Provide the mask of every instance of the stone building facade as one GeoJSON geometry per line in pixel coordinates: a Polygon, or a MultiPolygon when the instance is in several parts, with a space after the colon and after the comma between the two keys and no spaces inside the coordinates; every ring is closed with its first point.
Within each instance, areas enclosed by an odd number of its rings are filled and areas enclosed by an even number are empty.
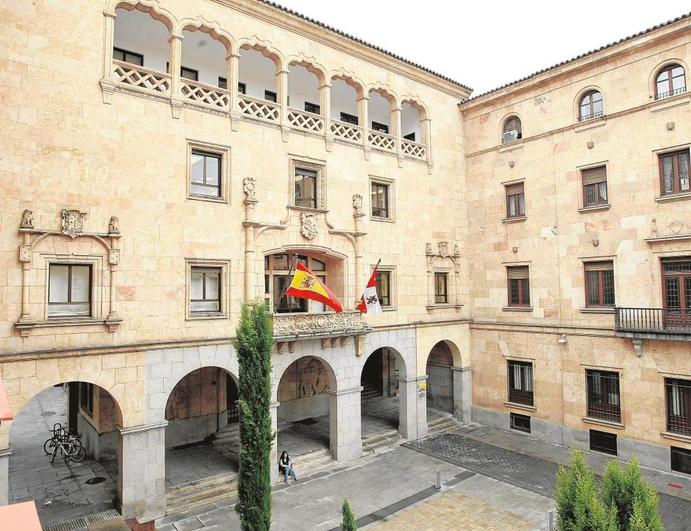
{"type": "MultiPolygon", "coordinates": [[[[46,387],[69,382],[81,429],[93,454],[115,452],[118,460],[118,503],[123,515],[145,521],[165,514],[165,447],[199,441],[231,419],[238,369],[232,339],[242,303],[265,299],[274,310],[273,423],[328,413],[332,457],[344,462],[361,456],[361,394],[368,363],[379,358],[371,382],[383,396],[399,395],[399,434],[411,440],[427,435],[427,400],[462,420],[523,429],[558,443],[589,447],[592,429],[618,435],[620,457],[638,453],[645,465],[670,469],[670,447],[691,449],[689,434],[669,431],[666,383],[691,380],[686,313],[660,317],[660,326],[634,330],[610,299],[612,270],[617,307],[663,307],[661,259],[691,257],[687,177],[667,194],[659,192],[658,160],[675,152],[677,173],[691,142],[689,95],[677,87],[681,67],[685,86],[690,53],[688,16],[470,101],[468,87],[266,2],[251,0],[79,0],[25,3],[0,11],[3,102],[0,238],[0,373],[15,413],[46,387]],[[293,254],[310,266],[338,295],[346,310],[339,314],[281,297],[293,254]],[[383,315],[363,318],[354,308],[374,265],[379,261],[383,315]],[[584,171],[597,187],[605,165],[608,199],[594,206],[582,204],[584,171]],[[608,378],[605,406],[589,412],[586,375],[608,378]],[[597,279],[598,307],[585,304],[585,282],[597,279]],[[671,90],[655,92],[663,70],[668,69],[671,90]],[[590,114],[579,115],[584,95],[590,114]]],[[[0,425],[0,502],[7,494],[12,422],[0,425]]]]}

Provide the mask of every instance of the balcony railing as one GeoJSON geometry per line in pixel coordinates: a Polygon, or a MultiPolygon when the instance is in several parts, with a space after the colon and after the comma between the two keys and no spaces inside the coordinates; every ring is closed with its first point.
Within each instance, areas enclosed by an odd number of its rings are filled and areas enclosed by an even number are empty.
{"type": "Polygon", "coordinates": [[[384,151],[391,152],[396,152],[396,138],[392,135],[378,131],[370,130],[368,134],[368,141],[372,148],[384,151]]]}
{"type": "Polygon", "coordinates": [[[425,160],[427,154],[425,145],[412,141],[407,140],[403,140],[401,144],[401,150],[403,154],[409,157],[417,159],[425,160]]]}
{"type": "Polygon", "coordinates": [[[227,112],[230,106],[230,95],[228,91],[220,88],[185,79],[181,79],[181,90],[185,99],[189,100],[193,103],[214,109],[227,112]]]}
{"type": "Polygon", "coordinates": [[[291,108],[289,108],[287,113],[288,121],[292,127],[316,133],[323,133],[324,129],[324,120],[323,116],[316,114],[291,108]]]}
{"type": "Polygon", "coordinates": [[[273,323],[274,339],[278,341],[292,341],[302,339],[323,338],[347,336],[361,335],[371,331],[359,311],[344,311],[339,313],[328,312],[322,313],[305,313],[273,314],[273,323]]]}
{"type": "Polygon", "coordinates": [[[240,111],[247,116],[261,120],[273,122],[279,122],[280,118],[280,108],[279,104],[265,100],[244,95],[240,95],[239,102],[240,111]]]}
{"type": "Polygon", "coordinates": [[[656,94],[655,99],[658,100],[667,98],[681,94],[685,93],[686,91],[686,87],[680,87],[671,91],[670,91],[659,93],[656,94]]]}
{"type": "Polygon", "coordinates": [[[171,83],[171,77],[167,74],[151,70],[129,63],[113,60],[113,78],[115,82],[130,86],[144,91],[162,95],[169,95],[171,83]]]}
{"type": "Polygon", "coordinates": [[[691,308],[635,308],[617,307],[615,315],[615,327],[617,331],[636,333],[671,334],[676,335],[691,335],[691,308]]]}
{"type": "Polygon", "coordinates": [[[362,140],[362,130],[359,126],[352,124],[336,120],[332,120],[331,127],[331,131],[335,138],[355,143],[360,143],[362,140]]]}

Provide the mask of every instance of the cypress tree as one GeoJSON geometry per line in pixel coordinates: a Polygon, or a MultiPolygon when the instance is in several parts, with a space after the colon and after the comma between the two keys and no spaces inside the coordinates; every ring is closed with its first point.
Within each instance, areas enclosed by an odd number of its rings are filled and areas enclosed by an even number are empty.
{"type": "Polygon", "coordinates": [[[357,525],[356,527],[355,517],[350,507],[348,500],[346,499],[343,503],[342,508],[342,512],[343,518],[341,527],[342,531],[357,531],[357,525]]]}
{"type": "Polygon", "coordinates": [[[270,474],[271,460],[270,456],[273,437],[270,414],[271,380],[271,352],[273,345],[272,323],[265,305],[260,304],[243,305],[241,319],[236,332],[237,339],[235,344],[239,363],[239,397],[238,404],[240,416],[240,462],[238,482],[238,502],[235,509],[240,515],[242,531],[269,531],[271,523],[271,485],[270,474]]]}

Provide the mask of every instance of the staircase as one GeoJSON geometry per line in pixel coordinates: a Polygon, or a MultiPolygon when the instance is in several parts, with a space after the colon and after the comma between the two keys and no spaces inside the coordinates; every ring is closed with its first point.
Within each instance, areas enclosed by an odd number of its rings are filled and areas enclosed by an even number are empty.
{"type": "Polygon", "coordinates": [[[382,398],[382,393],[374,387],[365,384],[361,392],[361,400],[365,401],[374,398],[382,398]]]}
{"type": "Polygon", "coordinates": [[[363,456],[384,453],[405,442],[405,440],[399,434],[398,430],[395,429],[375,434],[362,439],[362,450],[363,456]]]}
{"type": "MultiPolygon", "coordinates": [[[[332,457],[329,449],[325,448],[309,451],[299,454],[290,455],[295,467],[295,470],[299,480],[317,473],[324,470],[327,470],[335,466],[336,462],[332,457]]],[[[284,483],[285,479],[283,475],[279,474],[278,484],[284,483]]]]}
{"type": "Polygon", "coordinates": [[[437,435],[454,431],[462,424],[451,416],[436,416],[428,421],[428,436],[437,435]]]}
{"type": "Polygon", "coordinates": [[[181,514],[199,506],[224,501],[230,503],[237,492],[237,475],[234,471],[226,474],[216,475],[169,489],[166,493],[168,514],[181,514]]]}

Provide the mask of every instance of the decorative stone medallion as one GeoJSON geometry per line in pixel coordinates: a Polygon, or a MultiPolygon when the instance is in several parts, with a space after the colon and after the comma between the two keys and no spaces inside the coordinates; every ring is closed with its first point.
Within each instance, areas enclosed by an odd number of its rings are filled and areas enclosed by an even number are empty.
{"type": "Polygon", "coordinates": [[[61,229],[62,233],[73,238],[77,237],[83,233],[83,223],[87,213],[76,210],[72,210],[62,209],[61,213],[62,215],[61,229]]]}
{"type": "Polygon", "coordinates": [[[300,230],[301,234],[305,239],[310,240],[314,239],[318,234],[317,220],[315,215],[304,212],[302,212],[300,216],[301,226],[300,230]]]}
{"type": "Polygon", "coordinates": [[[244,178],[243,183],[243,191],[245,195],[245,202],[252,202],[256,201],[256,181],[254,177],[248,177],[250,176],[244,178]]]}

